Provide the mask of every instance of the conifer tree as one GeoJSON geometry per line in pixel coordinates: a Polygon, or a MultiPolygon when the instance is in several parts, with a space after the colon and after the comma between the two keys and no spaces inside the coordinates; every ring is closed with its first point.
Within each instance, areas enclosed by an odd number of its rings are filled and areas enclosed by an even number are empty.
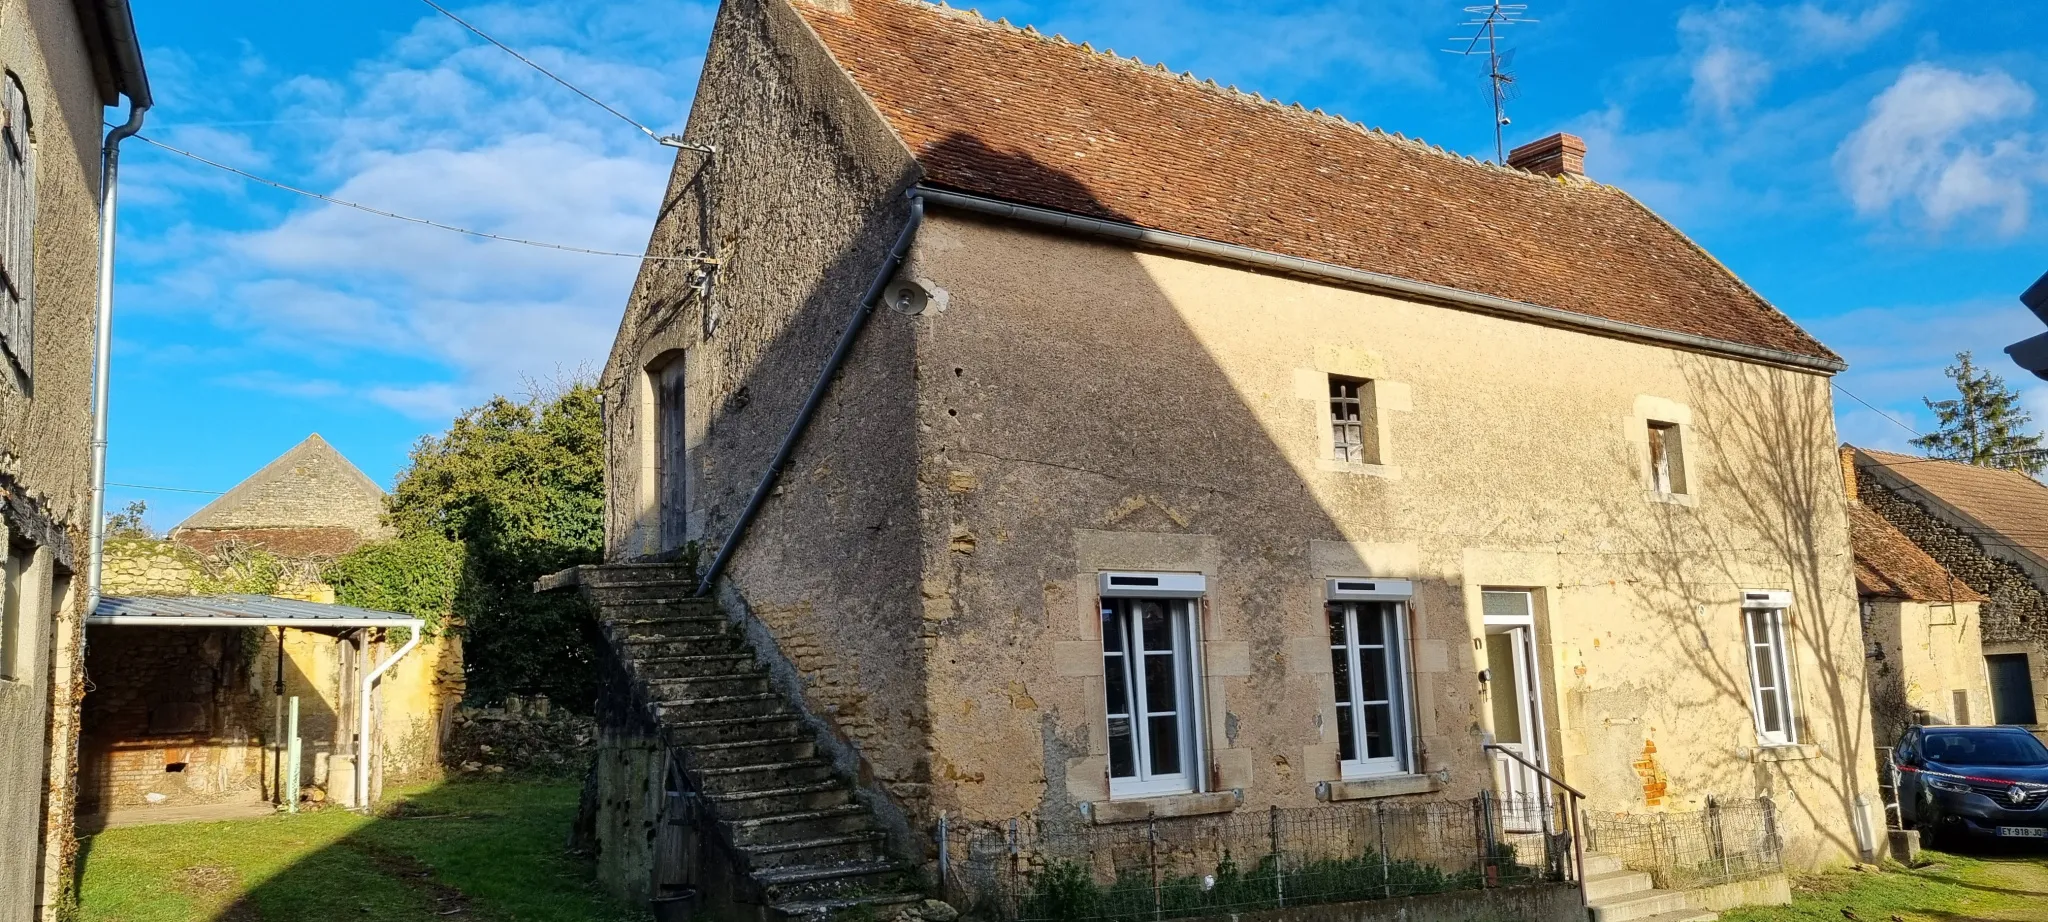
{"type": "Polygon", "coordinates": [[[2033,418],[2020,404],[2020,394],[2008,388],[2001,377],[1974,365],[1971,351],[1957,353],[1958,363],[1945,369],[1945,374],[1954,381],[1959,395],[1951,400],[1922,400],[1937,416],[1938,430],[1911,442],[1934,457],[1966,462],[1975,465],[2016,470],[2035,477],[2048,465],[2048,451],[2043,450],[2043,435],[2029,432],[2033,418]]]}

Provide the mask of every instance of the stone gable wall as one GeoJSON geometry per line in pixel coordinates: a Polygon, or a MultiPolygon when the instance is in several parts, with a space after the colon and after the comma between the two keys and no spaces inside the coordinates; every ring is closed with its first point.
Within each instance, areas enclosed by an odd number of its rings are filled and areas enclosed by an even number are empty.
{"type": "Polygon", "coordinates": [[[2017,564],[1990,555],[1979,542],[1934,513],[1924,505],[1880,483],[1875,476],[1858,477],[1857,494],[1863,504],[1876,511],[1963,582],[1991,599],[1980,607],[1983,643],[2022,643],[2048,650],[2048,594],[2017,564]]]}

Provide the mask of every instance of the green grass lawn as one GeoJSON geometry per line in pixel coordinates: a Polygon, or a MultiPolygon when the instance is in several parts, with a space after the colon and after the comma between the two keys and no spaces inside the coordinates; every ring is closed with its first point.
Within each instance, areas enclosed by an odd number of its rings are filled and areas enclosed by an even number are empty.
{"type": "Polygon", "coordinates": [[[564,841],[576,808],[578,786],[564,783],[472,782],[413,788],[394,792],[385,816],[365,817],[339,810],[239,821],[109,829],[85,841],[81,856],[80,915],[85,922],[288,922],[341,919],[388,922],[448,919],[469,922],[631,922],[645,915],[613,903],[593,887],[589,864],[564,853],[564,841]]]}
{"type": "Polygon", "coordinates": [[[1926,852],[1927,865],[1912,870],[1898,867],[1860,872],[1842,871],[1796,881],[1792,906],[1747,908],[1722,913],[1723,922],[1839,922],[1851,918],[1874,922],[1886,922],[1894,917],[1912,922],[1999,922],[2048,919],[2048,854],[2039,848],[2000,847],[1992,843],[1965,855],[1926,852]]]}

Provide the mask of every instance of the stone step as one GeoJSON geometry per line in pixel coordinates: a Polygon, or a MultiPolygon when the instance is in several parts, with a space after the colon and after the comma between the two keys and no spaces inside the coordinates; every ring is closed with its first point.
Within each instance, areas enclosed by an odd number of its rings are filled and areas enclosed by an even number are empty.
{"type": "Polygon", "coordinates": [[[818,810],[847,804],[851,801],[850,789],[837,778],[826,781],[737,792],[705,794],[705,798],[719,816],[736,820],[818,810]]]}
{"type": "MultiPolygon", "coordinates": [[[[607,585],[586,587],[583,592],[601,607],[634,600],[690,598],[695,589],[695,583],[686,581],[623,581],[607,585]]],[[[705,606],[716,606],[709,600],[701,600],[705,606]]]]}
{"type": "Polygon", "coordinates": [[[617,619],[607,622],[607,629],[613,637],[630,642],[645,640],[687,640],[700,637],[724,635],[730,632],[731,624],[719,616],[674,616],[662,618],[617,619]]]}
{"type": "Polygon", "coordinates": [[[802,726],[802,718],[792,711],[764,716],[731,718],[668,721],[664,726],[664,739],[669,745],[687,747],[712,744],[787,738],[802,726]]]}
{"type": "Polygon", "coordinates": [[[800,734],[772,738],[700,745],[689,748],[686,757],[692,769],[703,770],[776,762],[796,761],[810,758],[816,753],[816,744],[809,736],[800,734]]]}
{"type": "Polygon", "coordinates": [[[835,775],[833,765],[823,760],[812,759],[760,764],[698,769],[696,774],[707,793],[732,793],[821,782],[833,779],[835,775]]]}
{"type": "Polygon", "coordinates": [[[922,892],[905,891],[893,893],[860,895],[780,902],[771,905],[770,909],[781,917],[811,919],[828,918],[847,910],[864,910],[877,918],[887,917],[892,909],[921,902],[926,898],[922,892]]]}
{"type": "Polygon", "coordinates": [[[628,660],[634,662],[649,659],[750,652],[743,639],[737,633],[728,632],[719,634],[701,635],[682,638],[644,638],[628,640],[621,644],[628,660]]]}
{"type": "Polygon", "coordinates": [[[763,885],[772,901],[809,898],[828,898],[851,886],[866,885],[874,878],[899,876],[903,867],[891,858],[874,858],[866,860],[759,870],[752,875],[756,883],[763,885]]]}
{"type": "Polygon", "coordinates": [[[1627,869],[1588,875],[1584,882],[1585,898],[1590,902],[1654,889],[1653,879],[1647,872],[1628,870],[1627,869]]]}
{"type": "Polygon", "coordinates": [[[1636,922],[1718,922],[1719,917],[1718,913],[1703,910],[1685,909],[1649,916],[1636,920],[1636,922]]]}
{"type": "Polygon", "coordinates": [[[876,822],[865,805],[854,803],[847,803],[827,808],[793,811],[785,813],[724,820],[724,825],[736,845],[743,846],[769,844],[819,838],[830,835],[877,829],[876,822]]]}
{"type": "Polygon", "coordinates": [[[666,724],[678,721],[694,721],[766,717],[790,711],[787,703],[780,694],[773,692],[755,692],[741,694],[694,697],[663,698],[655,701],[654,708],[657,719],[666,724]]]}
{"type": "Polygon", "coordinates": [[[656,579],[695,581],[696,575],[692,569],[677,563],[651,562],[635,562],[583,566],[579,568],[579,583],[585,586],[656,579]]]}
{"type": "Polygon", "coordinates": [[[886,840],[886,833],[880,830],[863,830],[850,833],[830,835],[815,838],[743,847],[742,852],[751,868],[761,870],[799,866],[868,861],[887,857],[881,852],[886,840]]]}
{"type": "Polygon", "coordinates": [[[635,674],[647,680],[737,674],[763,670],[751,652],[719,653],[637,658],[631,662],[635,674]]]}
{"type": "Polygon", "coordinates": [[[1588,852],[1583,855],[1584,865],[1584,872],[1587,877],[1623,870],[1624,866],[1619,858],[1609,855],[1592,852],[1588,852]]]}
{"type": "Polygon", "coordinates": [[[1588,908],[1592,922],[1633,922],[1655,916],[1689,909],[1684,894],[1671,891],[1649,890],[1598,900],[1588,900],[1588,908]]]}
{"type": "Polygon", "coordinates": [[[757,670],[752,672],[656,678],[649,677],[646,682],[651,697],[657,699],[718,697],[759,694],[771,691],[766,670],[757,670]]]}
{"type": "Polygon", "coordinates": [[[692,614],[709,614],[717,611],[716,604],[709,600],[682,595],[619,598],[607,602],[602,606],[622,616],[645,610],[650,607],[673,607],[692,614]]]}

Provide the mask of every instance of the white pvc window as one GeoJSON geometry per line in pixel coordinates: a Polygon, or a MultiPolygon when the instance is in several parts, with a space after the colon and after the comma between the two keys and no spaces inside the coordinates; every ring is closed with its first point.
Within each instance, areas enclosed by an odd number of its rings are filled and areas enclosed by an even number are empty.
{"type": "Polygon", "coordinates": [[[25,376],[31,369],[32,350],[34,227],[36,212],[35,177],[27,97],[19,80],[11,72],[0,76],[0,346],[25,376]]]}
{"type": "Polygon", "coordinates": [[[1197,598],[1103,597],[1101,603],[1104,678],[1108,731],[1110,791],[1112,797],[1150,796],[1197,791],[1203,762],[1200,750],[1196,620],[1197,598]]]}
{"type": "Polygon", "coordinates": [[[1784,607],[1753,607],[1746,603],[1743,613],[1752,691],[1752,704],[1760,740],[1767,745],[1791,745],[1798,742],[1786,644],[1784,636],[1784,607]]]}
{"type": "Polygon", "coordinates": [[[1325,606],[1333,674],[1341,773],[1347,778],[1406,773],[1410,771],[1405,625],[1405,603],[1394,601],[1331,601],[1325,606]]]}

